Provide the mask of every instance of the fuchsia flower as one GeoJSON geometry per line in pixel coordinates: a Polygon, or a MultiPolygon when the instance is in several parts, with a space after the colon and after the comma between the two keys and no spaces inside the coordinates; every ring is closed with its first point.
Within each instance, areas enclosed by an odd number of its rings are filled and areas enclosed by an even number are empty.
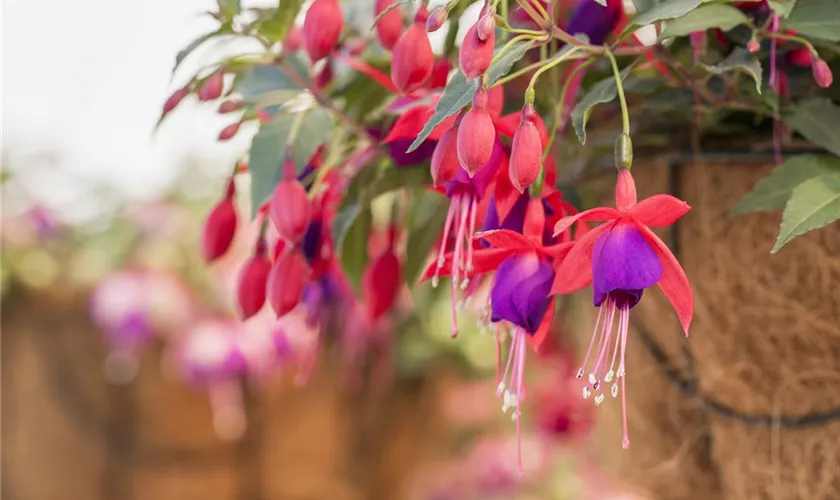
{"type": "MultiPolygon", "coordinates": [[[[666,227],[682,217],[690,208],[686,203],[670,195],[661,194],[652,196],[637,203],[635,184],[630,171],[625,168],[619,172],[616,188],[616,208],[599,207],[560,220],[555,227],[555,234],[565,231],[576,221],[606,221],[576,242],[574,246],[558,267],[552,293],[561,294],[573,292],[593,283],[593,304],[599,308],[599,315],[583,365],[577,373],[578,378],[582,377],[597,337],[598,346],[583,394],[585,399],[594,394],[595,405],[600,404],[604,399],[602,382],[610,383],[615,378],[621,380],[623,423],[623,448],[628,447],[625,383],[626,366],[625,357],[630,310],[639,302],[645,289],[658,285],[674,308],[687,336],[693,313],[693,293],[683,269],[666,245],[651,231],[649,227],[666,227]],[[612,327],[617,311],[619,318],[609,367],[607,357],[613,338],[612,327]],[[614,369],[619,348],[620,354],[618,368],[614,369]]],[[[618,395],[619,388],[617,379],[610,389],[614,398],[618,395]]]]}

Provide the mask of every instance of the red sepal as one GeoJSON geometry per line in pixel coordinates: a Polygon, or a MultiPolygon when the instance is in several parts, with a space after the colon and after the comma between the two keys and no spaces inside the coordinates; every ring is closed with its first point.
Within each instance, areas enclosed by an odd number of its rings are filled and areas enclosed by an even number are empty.
{"type": "Polygon", "coordinates": [[[551,290],[551,294],[568,294],[579,290],[589,285],[592,281],[592,251],[597,240],[600,235],[614,226],[611,224],[603,224],[589,232],[584,237],[577,241],[556,270],[555,280],[551,290]]]}
{"type": "Polygon", "coordinates": [[[637,223],[636,226],[642,233],[653,247],[662,264],[663,273],[658,285],[675,310],[685,335],[688,336],[689,328],[693,317],[694,307],[694,295],[687,277],[681,266],[671,251],[650,229],[643,225],[637,223]]]}
{"type": "Polygon", "coordinates": [[[631,216],[640,224],[652,227],[664,227],[673,223],[687,213],[691,207],[685,202],[668,194],[658,194],[647,198],[636,204],[626,214],[631,216]]]}

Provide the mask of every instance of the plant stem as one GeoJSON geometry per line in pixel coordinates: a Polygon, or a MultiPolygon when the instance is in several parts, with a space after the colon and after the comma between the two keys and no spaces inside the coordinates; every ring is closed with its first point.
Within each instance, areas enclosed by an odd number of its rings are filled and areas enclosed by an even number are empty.
{"type": "Polygon", "coordinates": [[[491,61],[491,65],[496,62],[516,43],[525,40],[543,40],[547,38],[547,34],[538,32],[540,36],[536,36],[528,34],[519,35],[515,37],[510,40],[496,53],[491,61]]]}
{"type": "Polygon", "coordinates": [[[577,48],[573,48],[548,61],[545,65],[538,69],[532,77],[527,90],[526,91],[526,101],[528,101],[528,96],[532,94],[536,82],[540,75],[557,65],[566,60],[571,56],[575,54],[578,50],[577,48]]]}
{"type": "Polygon", "coordinates": [[[618,96],[620,101],[622,118],[623,133],[629,137],[630,133],[629,114],[625,97],[622,80],[615,57],[610,50],[605,47],[605,53],[611,64],[615,77],[618,96]]]}
{"type": "Polygon", "coordinates": [[[812,54],[817,54],[815,47],[811,43],[811,42],[804,38],[796,36],[784,34],[779,32],[769,31],[765,31],[760,34],[765,37],[785,41],[789,41],[801,44],[805,46],[810,50],[812,54]]]}

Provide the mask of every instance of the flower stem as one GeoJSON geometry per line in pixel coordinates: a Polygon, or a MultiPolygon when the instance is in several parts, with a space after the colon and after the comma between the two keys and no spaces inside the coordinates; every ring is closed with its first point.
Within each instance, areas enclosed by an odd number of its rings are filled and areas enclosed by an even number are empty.
{"type": "Polygon", "coordinates": [[[534,87],[539,76],[564,61],[568,60],[570,56],[574,55],[578,50],[577,48],[573,48],[555,57],[547,62],[542,67],[538,69],[532,77],[525,94],[525,99],[527,103],[533,103],[534,97],[534,87]]]}
{"type": "Polygon", "coordinates": [[[621,77],[615,57],[609,49],[605,47],[605,53],[611,64],[615,78],[617,91],[621,107],[622,119],[623,133],[629,137],[630,133],[629,114],[628,110],[621,77]]]}
{"type": "Polygon", "coordinates": [[[811,42],[804,38],[792,35],[788,35],[783,33],[771,31],[766,31],[761,34],[768,38],[785,41],[789,41],[801,44],[805,46],[809,49],[812,54],[816,55],[817,53],[816,49],[811,43],[811,42]]]}
{"type": "Polygon", "coordinates": [[[545,40],[548,36],[544,33],[540,33],[537,35],[525,34],[516,36],[510,40],[496,53],[491,61],[491,65],[497,62],[515,43],[526,40],[545,40]]]}

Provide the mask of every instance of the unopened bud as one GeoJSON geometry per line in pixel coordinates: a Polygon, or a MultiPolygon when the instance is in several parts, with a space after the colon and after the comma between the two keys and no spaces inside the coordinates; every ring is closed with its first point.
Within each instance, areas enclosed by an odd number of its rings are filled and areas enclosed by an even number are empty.
{"type": "Polygon", "coordinates": [[[476,32],[479,39],[484,43],[494,36],[496,24],[495,15],[491,12],[489,12],[480,18],[477,24],[477,30],[476,32]]]}
{"type": "Polygon", "coordinates": [[[822,59],[815,56],[812,65],[812,71],[814,79],[820,88],[826,88],[832,85],[833,79],[833,75],[831,70],[827,63],[822,59]]]}
{"type": "Polygon", "coordinates": [[[445,6],[439,6],[432,11],[429,17],[426,22],[426,32],[434,32],[440,29],[446,21],[449,13],[449,9],[445,6]]]}
{"type": "Polygon", "coordinates": [[[229,140],[235,136],[239,129],[241,124],[241,120],[240,122],[236,122],[225,127],[220,133],[218,137],[218,141],[225,141],[229,140]]]}
{"type": "Polygon", "coordinates": [[[747,44],[747,50],[751,53],[756,53],[760,50],[760,46],[759,42],[755,39],[753,37],[747,44]]]}
{"type": "Polygon", "coordinates": [[[238,101],[230,100],[226,100],[221,103],[219,107],[217,112],[220,114],[225,114],[237,111],[242,108],[242,102],[238,101]]]}

